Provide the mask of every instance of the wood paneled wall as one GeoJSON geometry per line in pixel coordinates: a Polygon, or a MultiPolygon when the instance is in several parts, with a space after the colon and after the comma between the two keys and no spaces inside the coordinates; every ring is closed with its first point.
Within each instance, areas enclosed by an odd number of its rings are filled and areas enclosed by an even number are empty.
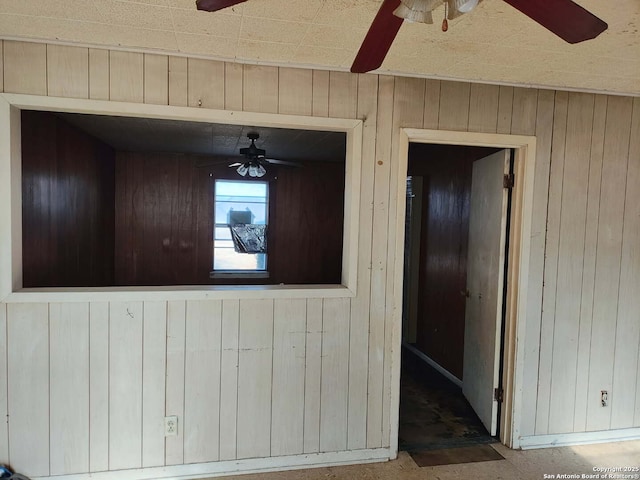
{"type": "Polygon", "coordinates": [[[113,284],[114,214],[114,151],[107,145],[79,130],[53,114],[45,112],[22,111],[23,266],[23,286],[28,287],[69,286],[108,286],[113,284]]]}
{"type": "Polygon", "coordinates": [[[358,251],[358,290],[351,299],[307,299],[86,303],[8,303],[0,306],[0,346],[0,368],[6,359],[8,401],[0,397],[0,415],[9,414],[9,428],[0,427],[0,455],[29,476],[40,476],[309,452],[342,451],[391,446],[391,367],[396,269],[403,265],[395,256],[394,230],[398,179],[406,174],[397,169],[399,127],[536,135],[537,143],[527,311],[524,334],[518,339],[523,368],[520,436],[640,427],[639,341],[640,221],[637,208],[640,192],[640,99],[443,81],[221,63],[144,54],[3,41],[4,91],[40,95],[74,95],[92,98],[196,106],[200,99],[217,108],[364,119],[358,251]],[[161,435],[163,414],[177,414],[183,419],[179,436],[166,439],[161,435]],[[610,407],[600,407],[601,389],[610,390],[610,407]],[[63,439],[70,442],[63,454],[59,447],[63,439]],[[196,74],[205,67],[210,75],[196,74]]]}

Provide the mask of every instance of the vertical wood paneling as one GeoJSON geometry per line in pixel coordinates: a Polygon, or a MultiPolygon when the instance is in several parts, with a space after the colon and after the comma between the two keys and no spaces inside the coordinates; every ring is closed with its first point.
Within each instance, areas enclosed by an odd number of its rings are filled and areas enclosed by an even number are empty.
{"type": "Polygon", "coordinates": [[[440,101],[441,80],[426,79],[425,86],[423,122],[423,128],[428,129],[437,129],[439,123],[440,101]]]}
{"type": "Polygon", "coordinates": [[[87,472],[89,468],[89,322],[89,305],[85,303],[63,303],[50,304],[49,320],[50,342],[50,475],[60,475],[87,472]]]}
{"type": "Polygon", "coordinates": [[[514,88],[513,95],[512,116],[510,133],[518,135],[530,135],[534,134],[536,126],[536,116],[538,89],[514,88]]]}
{"type": "Polygon", "coordinates": [[[0,92],[4,92],[4,40],[0,40],[0,92]]]}
{"type": "Polygon", "coordinates": [[[166,405],[165,416],[178,416],[178,434],[174,436],[168,436],[165,440],[165,465],[178,465],[184,463],[184,407],[185,367],[185,349],[186,305],[185,301],[168,301],[167,310],[167,342],[166,365],[166,405]]]}
{"type": "Polygon", "coordinates": [[[109,340],[109,470],[130,468],[140,468],[142,464],[142,392],[143,304],[139,302],[111,302],[110,307],[109,340]]]}
{"type": "Polygon", "coordinates": [[[7,304],[8,384],[9,437],[9,458],[14,469],[30,476],[46,476],[50,475],[49,396],[49,328],[48,305],[44,304],[7,304]]]}
{"type": "Polygon", "coordinates": [[[110,51],[109,62],[109,76],[110,100],[115,101],[133,102],[142,103],[144,100],[144,55],[140,53],[125,52],[119,51],[110,51]]]}
{"type": "Polygon", "coordinates": [[[89,54],[87,48],[65,46],[59,45],[47,45],[47,75],[48,95],[60,97],[89,98],[89,54]]]}
{"type": "Polygon", "coordinates": [[[594,95],[571,93],[569,97],[561,200],[563,205],[561,213],[558,249],[558,273],[556,284],[555,322],[553,336],[552,368],[550,382],[550,400],[549,433],[572,432],[574,411],[574,392],[578,366],[577,362],[584,252],[584,245],[589,171],[585,161],[590,155],[590,135],[593,121],[594,95]]]}
{"type": "Polygon", "coordinates": [[[335,72],[333,71],[329,73],[329,108],[328,112],[330,117],[341,118],[355,118],[357,111],[357,99],[358,75],[344,72],[335,72]]]}
{"type": "Polygon", "coordinates": [[[322,369],[321,390],[320,433],[320,452],[341,451],[347,449],[347,427],[349,364],[349,342],[345,341],[345,329],[349,323],[350,301],[348,298],[325,299],[323,305],[322,369]]]}
{"type": "Polygon", "coordinates": [[[216,109],[223,109],[225,105],[225,79],[224,75],[225,65],[223,62],[190,58],[188,61],[188,106],[209,108],[216,109]]]}
{"type": "Polygon", "coordinates": [[[567,92],[557,92],[555,100],[553,131],[551,154],[547,224],[543,293],[542,315],[540,339],[539,378],[538,385],[535,434],[548,434],[550,391],[550,382],[552,367],[553,334],[555,318],[556,286],[558,262],[559,236],[561,211],[562,183],[564,167],[565,143],[567,123],[568,97],[567,92]]]}
{"type": "Polygon", "coordinates": [[[475,132],[485,132],[494,133],[497,131],[498,111],[499,95],[500,87],[493,85],[477,84],[473,83],[470,88],[469,117],[468,130],[475,132]]]}
{"type": "Polygon", "coordinates": [[[169,105],[176,106],[187,106],[188,102],[188,63],[187,58],[175,57],[169,57],[169,105]]]}
{"type": "Polygon", "coordinates": [[[608,101],[603,161],[596,261],[592,330],[592,339],[589,375],[589,389],[587,393],[587,430],[605,430],[611,428],[611,408],[601,408],[600,403],[600,390],[606,390],[611,393],[611,403],[616,392],[612,390],[615,353],[617,349],[615,344],[619,294],[626,179],[629,149],[630,129],[632,114],[632,99],[623,97],[610,97],[608,101]]]}
{"type": "Polygon", "coordinates": [[[329,72],[322,70],[313,70],[312,115],[319,117],[327,117],[329,114],[329,72]]]}
{"type": "Polygon", "coordinates": [[[90,322],[89,329],[89,446],[89,472],[107,471],[109,467],[109,322],[109,302],[91,302],[89,309],[90,322]]]}
{"type": "Polygon", "coordinates": [[[640,311],[640,242],[640,215],[638,209],[640,202],[640,98],[636,97],[633,101],[633,111],[626,180],[626,196],[624,206],[622,252],[616,333],[611,408],[611,429],[626,428],[634,424],[637,398],[637,382],[640,340],[640,323],[638,315],[640,311]]]}
{"type": "Polygon", "coordinates": [[[0,458],[5,459],[9,462],[9,442],[8,421],[7,386],[7,304],[0,302],[0,458]]]}
{"type": "Polygon", "coordinates": [[[575,390],[574,424],[573,431],[582,432],[586,430],[588,395],[589,367],[591,342],[591,330],[593,314],[593,305],[599,213],[600,192],[607,107],[607,96],[601,95],[595,97],[593,125],[591,131],[587,203],[587,211],[585,229],[584,256],[580,312],[580,321],[577,363],[578,367],[575,390]]]}
{"type": "Polygon", "coordinates": [[[225,62],[224,73],[225,77],[224,81],[225,95],[225,109],[232,110],[241,111],[243,104],[243,71],[244,67],[242,64],[225,62]]]}
{"type": "Polygon", "coordinates": [[[4,91],[8,93],[18,93],[40,95],[47,95],[47,63],[46,52],[47,48],[46,44],[30,43],[4,40],[4,91]]]}
{"type": "Polygon", "coordinates": [[[321,376],[322,334],[322,299],[308,299],[306,309],[306,333],[304,403],[304,432],[303,447],[304,453],[312,453],[319,452],[320,444],[320,410],[321,376]]]}
{"type": "Polygon", "coordinates": [[[142,408],[142,467],[164,466],[165,449],[164,434],[165,399],[166,386],[165,382],[166,362],[167,326],[167,303],[162,301],[146,301],[144,305],[143,334],[142,408]]]}
{"type": "Polygon", "coordinates": [[[169,57],[164,55],[144,54],[144,103],[153,104],[168,105],[168,87],[169,79],[168,68],[169,57]]]}
{"type": "MultiPolygon", "coordinates": [[[[365,448],[367,441],[367,396],[369,329],[369,312],[371,277],[369,262],[371,258],[371,233],[360,236],[358,248],[358,289],[357,296],[351,300],[350,345],[349,350],[348,445],[349,449],[365,448]]],[[[364,118],[360,208],[359,224],[362,232],[371,232],[373,217],[373,194],[374,182],[378,76],[360,75],[358,85],[358,118],[364,118]]]]}
{"type": "MultiPolygon", "coordinates": [[[[535,319],[526,323],[526,339],[532,339],[521,343],[524,362],[527,366],[523,373],[523,392],[537,392],[538,378],[538,366],[540,351],[540,320],[541,316],[546,237],[547,208],[549,180],[551,146],[552,142],[555,95],[553,91],[541,90],[538,96],[538,100],[536,124],[536,160],[534,178],[534,199],[531,229],[529,275],[530,280],[527,293],[528,303],[526,313],[528,319],[535,319]]],[[[532,412],[521,417],[521,435],[533,435],[535,431],[535,413],[537,397],[534,393],[522,397],[522,412],[532,412]]]]}
{"type": "Polygon", "coordinates": [[[109,51],[106,50],[90,48],[89,51],[89,98],[97,100],[109,100],[109,80],[110,76],[109,71],[109,51]]]}
{"type": "Polygon", "coordinates": [[[271,432],[271,456],[290,455],[303,453],[305,390],[306,305],[304,298],[294,300],[275,300],[274,309],[273,344],[273,364],[271,432]]]}
{"type": "Polygon", "coordinates": [[[279,71],[277,67],[265,66],[245,65],[243,71],[243,102],[242,109],[246,111],[270,113],[277,113],[278,109],[278,83],[279,71]]]}
{"type": "Polygon", "coordinates": [[[219,455],[220,460],[228,460],[236,458],[237,432],[236,428],[237,422],[238,387],[238,358],[239,324],[239,300],[223,300],[222,308],[221,343],[222,341],[220,392],[220,422],[219,455]]]}
{"type": "Polygon", "coordinates": [[[507,134],[511,132],[511,127],[513,104],[514,88],[507,86],[500,86],[499,93],[498,115],[497,128],[497,133],[503,133],[507,134]]]}
{"type": "Polygon", "coordinates": [[[311,115],[313,106],[313,71],[309,70],[280,67],[279,74],[278,112],[282,114],[311,115]]]}
{"type": "Polygon", "coordinates": [[[270,455],[272,394],[272,359],[273,337],[273,300],[241,300],[240,305],[240,312],[238,384],[237,443],[237,458],[267,457],[270,455]]]}
{"type": "Polygon", "coordinates": [[[438,121],[438,128],[444,130],[454,130],[463,131],[467,129],[469,117],[470,84],[465,82],[442,82],[441,85],[438,121]]]}
{"type": "Polygon", "coordinates": [[[184,423],[184,463],[192,463],[217,461],[219,457],[220,423],[220,386],[222,301],[188,301],[187,306],[185,360],[184,423]]]}

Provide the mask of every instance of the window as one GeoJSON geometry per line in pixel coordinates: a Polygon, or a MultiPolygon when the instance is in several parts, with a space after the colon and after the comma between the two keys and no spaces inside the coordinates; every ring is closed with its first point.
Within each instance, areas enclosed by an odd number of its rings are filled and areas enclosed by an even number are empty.
{"type": "Polygon", "coordinates": [[[258,272],[267,273],[267,253],[241,253],[239,247],[232,237],[232,227],[239,224],[243,226],[247,224],[265,226],[264,229],[257,228],[257,235],[263,235],[262,240],[266,243],[263,232],[265,232],[268,221],[268,183],[257,181],[215,180],[214,215],[213,272],[243,273],[258,272]]]}

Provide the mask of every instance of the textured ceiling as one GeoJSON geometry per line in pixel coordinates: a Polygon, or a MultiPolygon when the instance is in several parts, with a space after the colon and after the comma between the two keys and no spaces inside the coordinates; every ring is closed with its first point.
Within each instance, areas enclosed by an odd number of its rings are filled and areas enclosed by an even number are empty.
{"type": "MultiPolygon", "coordinates": [[[[136,50],[147,50],[241,62],[348,70],[382,0],[254,0],[216,13],[198,12],[193,0],[0,0],[0,38],[33,39],[85,45],[107,46],[136,50]]],[[[404,23],[396,40],[378,73],[453,79],[640,95],[640,0],[577,0],[578,3],[608,23],[610,28],[595,39],[575,45],[567,44],[501,0],[484,0],[474,11],[450,22],[449,31],[443,34],[438,24],[430,25],[404,23]]],[[[434,18],[440,18],[444,13],[436,10],[434,18]]]]}

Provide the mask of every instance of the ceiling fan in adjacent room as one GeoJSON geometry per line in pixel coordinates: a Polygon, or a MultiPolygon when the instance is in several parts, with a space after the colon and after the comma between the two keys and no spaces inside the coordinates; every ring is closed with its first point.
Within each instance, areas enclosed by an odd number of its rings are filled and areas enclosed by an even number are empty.
{"type": "Polygon", "coordinates": [[[245,161],[231,163],[228,167],[236,167],[238,172],[241,176],[260,177],[264,176],[267,172],[267,166],[272,165],[281,165],[298,167],[300,165],[294,162],[290,162],[282,160],[270,159],[265,158],[266,151],[257,147],[254,142],[259,138],[258,132],[250,132],[246,135],[251,141],[249,147],[242,148],[238,151],[245,157],[245,161]]]}
{"type": "MultiPolygon", "coordinates": [[[[432,23],[431,12],[444,3],[447,14],[442,28],[446,31],[446,18],[452,19],[471,11],[482,0],[384,0],[370,27],[350,70],[355,73],[364,73],[380,67],[396,36],[404,20],[432,23]]],[[[571,0],[503,0],[545,28],[569,43],[577,43],[594,38],[607,29],[608,24],[571,0]]],[[[248,0],[196,0],[197,9],[212,12],[243,3],[248,0]]]]}

